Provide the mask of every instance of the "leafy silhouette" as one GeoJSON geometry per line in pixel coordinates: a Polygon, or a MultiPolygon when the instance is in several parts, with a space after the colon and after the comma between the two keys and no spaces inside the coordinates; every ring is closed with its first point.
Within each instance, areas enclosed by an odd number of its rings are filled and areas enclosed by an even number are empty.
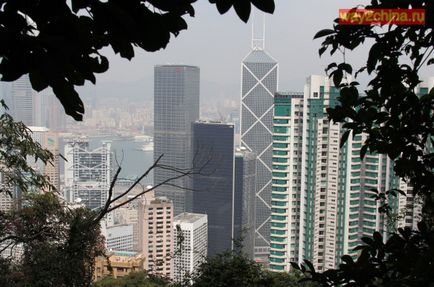
{"type": "MultiPolygon", "coordinates": [[[[342,123],[347,130],[341,140],[341,144],[347,140],[349,135],[366,134],[367,138],[362,148],[361,157],[368,153],[387,154],[394,162],[394,171],[397,176],[405,180],[413,189],[413,194],[422,199],[422,220],[418,225],[418,231],[407,228],[399,228],[397,233],[388,234],[387,239],[377,232],[370,237],[362,238],[363,245],[354,248],[360,255],[356,258],[346,255],[341,258],[342,262],[337,269],[331,269],[321,273],[315,271],[313,266],[307,262],[301,265],[293,263],[293,268],[301,270],[322,286],[434,286],[434,172],[434,88],[429,91],[417,88],[420,83],[419,72],[421,67],[434,63],[434,2],[430,0],[401,1],[373,0],[365,9],[425,9],[425,26],[386,25],[340,25],[337,18],[332,29],[322,30],[316,34],[315,39],[325,37],[320,48],[320,55],[329,50],[331,55],[347,50],[353,50],[365,43],[375,42],[370,48],[366,64],[355,72],[354,77],[365,72],[372,78],[364,95],[359,94],[356,82],[351,82],[352,67],[348,63],[330,64],[326,70],[340,89],[340,104],[327,110],[331,120],[342,123]]],[[[403,192],[396,189],[385,191],[374,190],[376,199],[384,203],[378,211],[387,212],[392,210],[387,204],[389,196],[397,196],[403,192]]]]}
{"type": "MultiPolygon", "coordinates": [[[[187,24],[183,17],[185,15],[194,16],[195,12],[193,5],[196,0],[86,0],[57,1],[45,0],[36,1],[28,0],[0,0],[0,38],[3,42],[0,46],[0,73],[2,81],[13,81],[28,73],[34,91],[41,91],[50,86],[67,113],[76,120],[82,120],[84,106],[75,88],[84,85],[86,80],[95,84],[95,74],[107,71],[109,67],[109,61],[100,51],[105,47],[111,47],[115,53],[129,60],[135,56],[134,47],[153,52],[166,47],[172,36],[176,36],[183,30],[187,29],[187,24]]],[[[274,12],[274,0],[210,0],[211,3],[215,3],[219,12],[223,14],[233,7],[240,18],[246,22],[249,18],[252,3],[259,9],[270,13],[274,12]]]]}
{"type": "MultiPolygon", "coordinates": [[[[418,90],[418,85],[422,82],[418,74],[421,67],[433,61],[434,41],[434,1],[380,1],[374,0],[364,9],[387,9],[391,8],[426,9],[425,26],[394,25],[378,27],[380,25],[340,25],[337,18],[332,29],[326,29],[318,32],[314,38],[325,38],[320,49],[322,54],[329,49],[331,56],[338,51],[344,53],[346,49],[353,50],[369,40],[373,40],[374,44],[370,47],[366,65],[355,71],[355,77],[366,71],[372,78],[363,97],[357,88],[358,83],[346,78],[354,72],[352,66],[345,62],[339,64],[331,63],[326,70],[340,89],[340,104],[328,110],[329,116],[333,121],[343,123],[343,127],[351,131],[353,136],[364,132],[368,137],[361,153],[362,158],[368,152],[386,154],[394,161],[394,170],[397,176],[404,179],[413,187],[414,193],[424,198],[424,212],[434,212],[434,172],[434,156],[433,149],[434,121],[433,117],[434,101],[434,90],[428,91],[418,90]]],[[[342,143],[346,140],[349,134],[345,133],[342,143]]],[[[426,216],[427,220],[433,216],[426,216]]]]}

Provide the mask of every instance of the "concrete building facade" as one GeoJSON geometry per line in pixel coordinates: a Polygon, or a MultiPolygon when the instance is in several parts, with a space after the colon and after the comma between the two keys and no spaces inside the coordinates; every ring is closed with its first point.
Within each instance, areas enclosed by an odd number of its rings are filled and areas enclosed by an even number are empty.
{"type": "Polygon", "coordinates": [[[118,224],[120,225],[107,226],[103,226],[102,230],[102,234],[105,238],[106,247],[108,251],[118,251],[135,252],[134,247],[134,230],[132,224],[118,224]]]}
{"type": "Polygon", "coordinates": [[[172,259],[174,247],[173,224],[173,204],[170,199],[163,197],[157,197],[147,201],[143,201],[139,206],[139,247],[141,252],[144,257],[144,269],[151,274],[173,279],[173,261],[172,259]]]}
{"type": "Polygon", "coordinates": [[[207,214],[181,213],[174,218],[174,238],[175,242],[174,261],[174,276],[173,278],[175,282],[182,282],[187,279],[197,271],[199,266],[204,262],[207,256],[208,232],[207,214]]]}

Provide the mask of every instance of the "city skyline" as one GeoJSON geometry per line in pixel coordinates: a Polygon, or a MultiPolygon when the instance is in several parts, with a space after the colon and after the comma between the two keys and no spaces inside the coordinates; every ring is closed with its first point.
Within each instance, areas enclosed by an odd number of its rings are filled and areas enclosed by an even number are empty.
{"type": "MultiPolygon", "coordinates": [[[[202,102],[212,102],[218,99],[228,99],[237,100],[239,96],[239,67],[238,63],[249,51],[251,47],[251,29],[253,18],[246,24],[239,21],[233,11],[221,17],[213,6],[199,2],[195,4],[197,12],[195,18],[186,18],[189,28],[187,32],[182,32],[177,38],[173,38],[166,49],[152,53],[147,53],[137,50],[135,60],[131,62],[118,58],[109,50],[103,50],[108,55],[112,69],[106,73],[97,76],[97,86],[86,85],[84,103],[90,103],[93,95],[98,94],[115,97],[120,94],[124,95],[125,91],[133,95],[138,103],[142,103],[146,99],[152,99],[153,92],[153,66],[164,64],[184,64],[200,66],[202,73],[202,102]],[[214,55],[225,55],[218,58],[214,55]]],[[[314,41],[313,37],[317,31],[329,27],[329,23],[338,16],[338,9],[351,7],[361,3],[355,0],[346,1],[332,0],[318,11],[315,7],[322,2],[316,0],[312,0],[294,3],[280,0],[276,4],[275,14],[266,16],[266,50],[281,62],[282,90],[296,90],[298,83],[303,82],[306,74],[322,74],[330,61],[330,57],[319,58],[318,53],[320,41],[314,41]],[[288,37],[282,38],[283,30],[288,37]],[[302,33],[298,27],[304,27],[302,33]]],[[[366,53],[356,50],[356,54],[347,56],[348,61],[361,66],[360,57],[366,53]]],[[[256,22],[261,22],[261,14],[255,9],[256,22]]]]}
{"type": "Polygon", "coordinates": [[[0,266],[4,271],[0,281],[16,285],[43,284],[88,286],[137,285],[227,286],[334,285],[408,284],[422,287],[434,281],[432,249],[434,230],[434,109],[434,47],[430,41],[434,33],[434,7],[430,1],[342,0],[308,0],[302,1],[268,0],[148,1],[68,1],[54,6],[49,0],[22,3],[6,0],[0,7],[0,33],[6,41],[0,52],[0,266]]]}

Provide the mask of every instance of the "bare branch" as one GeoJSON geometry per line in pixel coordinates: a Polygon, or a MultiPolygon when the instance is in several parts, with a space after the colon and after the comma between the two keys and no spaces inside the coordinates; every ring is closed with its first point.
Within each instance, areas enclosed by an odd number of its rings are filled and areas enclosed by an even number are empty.
{"type": "Polygon", "coordinates": [[[214,157],[207,152],[208,156],[203,164],[199,168],[195,168],[195,163],[198,153],[195,153],[192,169],[178,168],[170,166],[164,164],[160,164],[163,154],[159,156],[155,162],[139,177],[132,183],[130,187],[116,197],[112,199],[113,191],[115,183],[118,179],[119,172],[120,172],[119,168],[111,183],[108,199],[103,209],[98,214],[98,215],[93,222],[95,224],[99,222],[106,214],[123,206],[135,200],[143,195],[164,185],[178,188],[190,191],[195,191],[191,188],[183,187],[173,183],[172,182],[184,177],[190,177],[193,175],[202,175],[204,176],[211,175],[214,171],[209,174],[203,172],[206,167],[210,164],[214,157]],[[116,202],[131,192],[137,185],[141,185],[141,180],[147,176],[155,168],[171,171],[177,173],[177,175],[163,181],[147,189],[142,188],[142,191],[130,198],[115,205],[116,202]]]}
{"type": "Polygon", "coordinates": [[[118,166],[118,168],[111,182],[110,187],[108,193],[108,197],[105,205],[101,211],[99,213],[96,219],[95,218],[95,222],[99,222],[104,216],[109,208],[112,201],[113,192],[116,182],[121,171],[121,166],[118,166]]]}
{"type": "MultiPolygon", "coordinates": [[[[156,167],[163,156],[163,154],[159,156],[159,157],[154,163],[152,166],[150,166],[142,176],[138,177],[128,189],[113,199],[112,198],[113,194],[114,186],[118,178],[118,176],[121,170],[121,169],[120,165],[111,183],[109,190],[109,194],[108,198],[104,207],[98,214],[93,223],[96,224],[108,213],[114,209],[109,206],[129,193],[136,185],[140,184],[140,181],[150,173],[150,171],[156,167]]],[[[138,194],[143,194],[147,192],[146,190],[145,190],[138,194]]],[[[130,202],[129,200],[127,203],[130,202]]]]}
{"type": "MultiPolygon", "coordinates": [[[[133,201],[141,196],[146,193],[150,191],[154,190],[159,187],[163,185],[167,185],[170,181],[176,180],[186,176],[187,175],[183,173],[179,175],[168,179],[167,179],[164,181],[142,192],[141,192],[133,197],[108,209],[107,213],[112,211],[133,201]]],[[[129,190],[132,189],[130,186],[129,190]]],[[[115,200],[111,201],[114,202],[115,200]]]]}
{"type": "Polygon", "coordinates": [[[153,164],[153,165],[148,168],[146,172],[136,179],[130,187],[125,191],[112,200],[111,204],[112,203],[123,197],[129,193],[138,183],[150,173],[150,171],[157,167],[160,161],[164,155],[162,153],[157,159],[153,164]]]}

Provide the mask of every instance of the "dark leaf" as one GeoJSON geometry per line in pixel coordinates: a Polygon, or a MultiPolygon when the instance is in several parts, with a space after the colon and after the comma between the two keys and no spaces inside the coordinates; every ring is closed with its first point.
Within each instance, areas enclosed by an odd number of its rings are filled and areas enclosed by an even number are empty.
{"type": "Polygon", "coordinates": [[[340,84],[342,80],[343,76],[343,71],[340,69],[335,70],[332,74],[333,74],[333,82],[335,87],[339,87],[340,84]]]}
{"type": "Polygon", "coordinates": [[[363,160],[366,154],[369,147],[370,146],[366,144],[362,146],[360,150],[360,159],[363,160]]]}
{"type": "Polygon", "coordinates": [[[351,133],[351,130],[346,130],[343,134],[340,140],[340,148],[342,148],[347,141],[348,138],[350,133],[351,133]]]}
{"type": "Polygon", "coordinates": [[[233,0],[216,0],[212,2],[211,3],[215,2],[218,10],[220,14],[224,14],[225,13],[231,8],[233,4],[233,0]]]}
{"type": "Polygon", "coordinates": [[[75,13],[79,11],[81,9],[85,8],[89,6],[91,2],[91,0],[71,0],[72,9],[75,13]]]}
{"type": "Polygon", "coordinates": [[[319,56],[323,56],[321,55],[327,50],[327,46],[322,46],[319,50],[319,56]]]}
{"type": "Polygon", "coordinates": [[[374,70],[378,61],[380,60],[381,54],[382,45],[380,43],[376,43],[370,48],[367,64],[367,70],[370,75],[373,70],[374,70]]]}
{"type": "Polygon", "coordinates": [[[290,262],[291,265],[293,269],[298,270],[300,270],[300,265],[299,267],[298,263],[294,262],[290,262]]]}
{"type": "Polygon", "coordinates": [[[327,73],[330,69],[335,68],[337,67],[337,64],[336,63],[333,63],[329,64],[325,70],[327,73]]]}
{"type": "Polygon", "coordinates": [[[373,237],[374,240],[379,244],[383,244],[383,238],[379,232],[374,232],[373,237]]]}
{"type": "Polygon", "coordinates": [[[251,5],[250,1],[242,0],[235,0],[234,4],[234,8],[237,14],[242,21],[247,22],[250,16],[251,10],[251,5]]]}
{"type": "Polygon", "coordinates": [[[351,256],[347,255],[345,255],[341,257],[341,260],[347,264],[353,264],[354,262],[351,256]]]}
{"type": "Polygon", "coordinates": [[[324,29],[322,30],[321,30],[314,35],[313,39],[315,39],[326,36],[336,33],[335,30],[329,29],[324,29]]]}
{"type": "Polygon", "coordinates": [[[370,246],[373,246],[374,244],[374,242],[372,238],[368,237],[362,237],[361,240],[365,243],[370,246]]]}
{"type": "Polygon", "coordinates": [[[342,70],[348,72],[346,73],[352,74],[352,68],[350,64],[346,63],[342,63],[338,65],[338,68],[342,70]]]}
{"type": "Polygon", "coordinates": [[[270,14],[274,13],[275,7],[275,5],[274,0],[251,0],[253,5],[263,12],[270,13],[270,14]]]}
{"type": "Polygon", "coordinates": [[[310,271],[313,273],[314,273],[316,272],[314,267],[312,263],[308,260],[305,259],[304,261],[307,266],[308,266],[310,271]]]}
{"type": "Polygon", "coordinates": [[[29,79],[31,83],[32,87],[35,91],[39,92],[48,87],[48,83],[45,78],[41,73],[40,71],[34,70],[29,73],[29,79]]]}
{"type": "Polygon", "coordinates": [[[60,101],[65,110],[66,114],[70,115],[72,117],[77,121],[81,121],[83,117],[84,107],[83,103],[79,97],[77,92],[70,86],[66,84],[54,84],[53,87],[53,91],[60,101]]]}

